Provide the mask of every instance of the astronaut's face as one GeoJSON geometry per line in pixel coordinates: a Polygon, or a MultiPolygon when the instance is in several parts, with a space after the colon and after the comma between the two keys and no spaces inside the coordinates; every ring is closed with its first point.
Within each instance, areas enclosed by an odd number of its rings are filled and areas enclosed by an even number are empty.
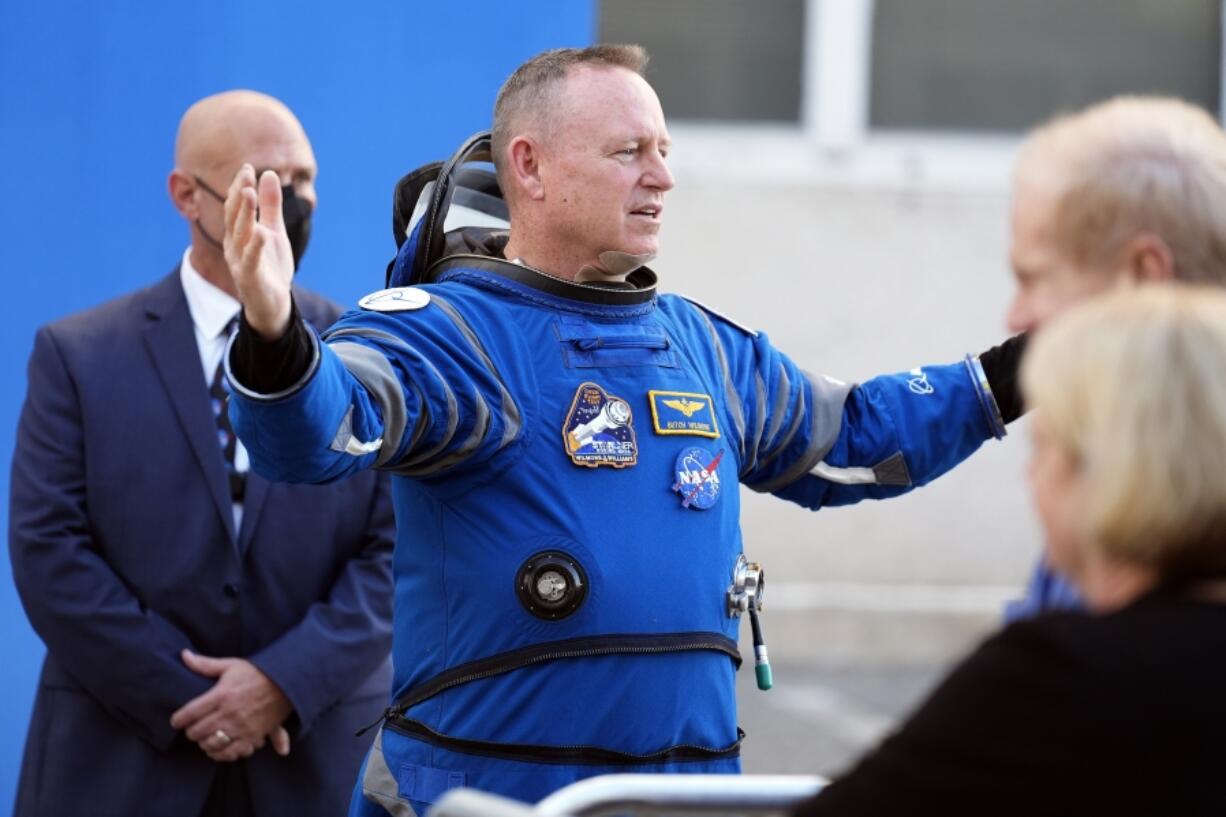
{"type": "Polygon", "coordinates": [[[675,184],[665,162],[670,143],[660,103],[648,83],[632,71],[618,67],[579,66],[570,73],[552,116],[551,135],[542,157],[541,175],[547,211],[546,218],[556,239],[567,243],[595,263],[601,252],[614,251],[641,256],[656,255],[665,193],[675,184]]]}

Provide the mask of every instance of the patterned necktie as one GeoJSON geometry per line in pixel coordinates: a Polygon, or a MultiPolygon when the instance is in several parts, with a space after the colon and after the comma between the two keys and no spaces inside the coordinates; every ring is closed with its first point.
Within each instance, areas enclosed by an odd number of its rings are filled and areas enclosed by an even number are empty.
{"type": "MultiPolygon", "coordinates": [[[[229,418],[227,408],[228,393],[224,383],[224,352],[214,374],[209,390],[212,410],[216,421],[218,440],[223,456],[227,472],[231,498],[234,503],[242,503],[245,491],[246,474],[238,471],[235,465],[237,439],[229,418]]],[[[228,338],[236,325],[237,317],[228,322],[224,335],[228,338]]]]}

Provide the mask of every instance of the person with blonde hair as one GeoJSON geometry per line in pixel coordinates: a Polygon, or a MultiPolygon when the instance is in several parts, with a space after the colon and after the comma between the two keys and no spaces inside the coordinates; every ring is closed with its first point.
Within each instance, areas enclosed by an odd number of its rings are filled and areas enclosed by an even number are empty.
{"type": "Polygon", "coordinates": [[[1226,813],[1226,790],[1219,781],[1226,762],[1226,696],[1226,498],[1226,293],[1209,288],[1148,286],[1106,297],[1061,317],[1035,339],[1022,371],[1024,393],[1035,410],[1029,481],[1046,536],[1047,555],[1080,589],[1092,615],[1064,612],[1015,623],[980,646],[949,675],[903,726],[852,770],[798,810],[798,817],[874,814],[941,815],[1218,815],[1226,813]]]}
{"type": "MultiPolygon", "coordinates": [[[[1141,282],[1174,281],[1226,285],[1226,133],[1208,111],[1174,98],[1124,96],[1057,118],[1036,130],[1025,140],[1014,169],[1010,260],[1018,286],[1006,316],[1011,331],[1035,331],[1066,308],[1118,286],[1141,282]]],[[[1083,602],[1071,584],[1045,564],[1039,564],[1023,599],[1010,606],[1008,619],[1031,616],[1050,609],[1080,608],[1083,602]]]]}

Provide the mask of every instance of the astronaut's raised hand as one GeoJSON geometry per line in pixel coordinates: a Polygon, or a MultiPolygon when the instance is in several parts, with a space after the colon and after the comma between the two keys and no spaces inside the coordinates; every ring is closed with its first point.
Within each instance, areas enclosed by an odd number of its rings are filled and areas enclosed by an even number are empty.
{"type": "Polygon", "coordinates": [[[291,312],[291,286],[294,273],[294,258],[283,220],[281,182],[274,171],[266,170],[257,182],[252,165],[244,164],[237,173],[229,189],[225,204],[224,253],[248,323],[259,335],[268,340],[278,339],[286,332],[291,312]]]}

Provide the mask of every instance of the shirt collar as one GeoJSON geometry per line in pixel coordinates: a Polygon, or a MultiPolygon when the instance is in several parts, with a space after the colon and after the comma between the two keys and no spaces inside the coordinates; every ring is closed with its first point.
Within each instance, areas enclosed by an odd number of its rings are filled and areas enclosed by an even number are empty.
{"type": "Polygon", "coordinates": [[[201,276],[191,263],[190,246],[184,254],[180,269],[180,278],[193,322],[206,338],[213,339],[220,335],[232,319],[237,316],[241,308],[239,301],[201,276]]]}

